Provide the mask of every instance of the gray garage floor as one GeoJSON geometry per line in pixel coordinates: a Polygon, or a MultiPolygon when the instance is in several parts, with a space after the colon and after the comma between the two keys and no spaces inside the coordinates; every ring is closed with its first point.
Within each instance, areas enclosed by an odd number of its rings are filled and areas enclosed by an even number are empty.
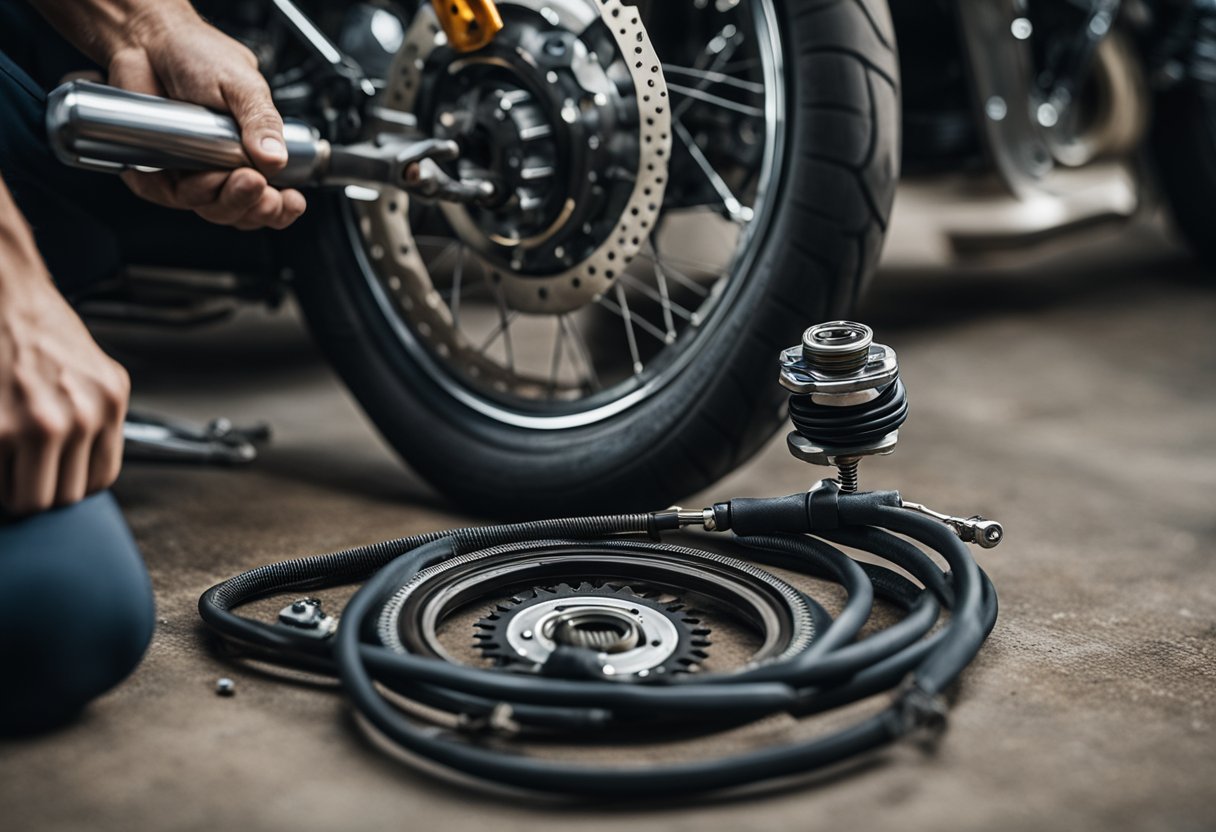
{"type": "MultiPolygon", "coordinates": [[[[1004,521],[1009,538],[1000,549],[979,554],[999,590],[1003,610],[993,637],[961,686],[950,732],[934,756],[901,747],[845,772],[756,798],[645,809],[542,808],[451,785],[379,754],[357,730],[341,698],[330,691],[284,685],[223,663],[208,650],[195,610],[197,595],[210,584],[253,564],[467,522],[394,460],[288,316],[188,336],[124,338],[113,343],[134,374],[138,403],[188,417],[270,418],[278,434],[261,463],[247,471],[130,467],[116,489],[150,565],[159,599],[159,626],[147,659],[129,682],[97,703],[77,723],[49,737],[0,745],[0,829],[554,829],[575,826],[590,829],[1210,829],[1216,826],[1216,315],[1216,286],[1183,257],[1154,239],[1134,238],[1120,248],[1100,246],[1069,262],[995,274],[884,274],[864,317],[900,352],[915,410],[895,456],[862,467],[867,482],[958,513],[981,512],[1004,521]],[[220,675],[234,676],[239,692],[227,700],[212,693],[220,675]]],[[[779,440],[704,497],[785,492],[806,487],[814,472],[788,458],[779,440]]]]}

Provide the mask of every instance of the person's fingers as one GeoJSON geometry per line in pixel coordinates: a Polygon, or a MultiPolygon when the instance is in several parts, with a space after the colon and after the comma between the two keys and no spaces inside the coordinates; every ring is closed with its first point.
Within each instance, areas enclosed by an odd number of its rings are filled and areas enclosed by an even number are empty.
{"type": "Polygon", "coordinates": [[[182,173],[177,175],[174,187],[174,194],[178,207],[194,210],[208,206],[217,201],[230,175],[231,171],[211,171],[196,173],[182,173]]]}
{"type": "Polygon", "coordinates": [[[28,514],[48,509],[54,502],[62,441],[49,432],[49,434],[31,438],[18,447],[13,464],[13,492],[9,507],[16,514],[28,514]]]}
{"type": "Polygon", "coordinates": [[[88,464],[88,476],[86,484],[86,493],[90,494],[106,489],[115,482],[121,469],[123,444],[122,420],[108,426],[95,438],[88,464]]]}
{"type": "Polygon", "coordinates": [[[102,428],[93,442],[89,459],[86,492],[90,494],[107,488],[116,480],[121,468],[124,439],[123,434],[123,425],[127,412],[130,390],[130,381],[125,369],[117,368],[111,384],[107,385],[103,402],[103,419],[102,428]]]}
{"type": "Polygon", "coordinates": [[[131,191],[141,198],[158,205],[171,208],[179,208],[175,191],[175,185],[172,175],[166,172],[153,173],[128,170],[121,173],[121,177],[131,191]]]}
{"type": "Polygon", "coordinates": [[[268,191],[273,192],[267,185],[265,178],[259,173],[251,168],[240,168],[230,174],[220,191],[218,198],[210,204],[196,208],[198,214],[209,221],[221,224],[234,224],[261,200],[268,191]]]}
{"type": "Polygon", "coordinates": [[[217,202],[231,172],[227,171],[217,171],[197,173],[124,171],[122,176],[129,188],[143,199],[165,207],[180,209],[196,210],[210,206],[217,202]]]}
{"type": "Polygon", "coordinates": [[[277,230],[285,229],[303,214],[307,207],[306,199],[300,191],[291,189],[281,191],[283,202],[283,207],[277,222],[271,225],[277,230]]]}
{"type": "Polygon", "coordinates": [[[144,52],[140,50],[119,51],[108,65],[109,83],[113,86],[132,91],[153,95],[164,96],[165,92],[144,52]]]}
{"type": "Polygon", "coordinates": [[[235,224],[238,229],[247,230],[266,227],[277,229],[287,228],[302,212],[305,206],[304,198],[299,192],[294,190],[280,191],[269,189],[259,202],[239,220],[235,224]]]}
{"type": "Polygon", "coordinates": [[[276,190],[268,188],[255,205],[251,208],[238,220],[234,224],[239,230],[252,230],[265,227],[272,221],[277,218],[282,208],[282,194],[276,190]]]}
{"type": "Polygon", "coordinates": [[[82,499],[85,495],[89,472],[91,451],[96,430],[91,426],[79,425],[69,436],[62,446],[59,462],[58,479],[53,503],[58,506],[69,505],[82,499]]]}
{"type": "Polygon", "coordinates": [[[239,124],[242,135],[242,142],[250,158],[258,169],[267,174],[274,174],[287,164],[287,152],[284,140],[282,119],[274,105],[268,84],[257,70],[240,74],[239,79],[222,82],[221,90],[225,103],[239,124]]]}

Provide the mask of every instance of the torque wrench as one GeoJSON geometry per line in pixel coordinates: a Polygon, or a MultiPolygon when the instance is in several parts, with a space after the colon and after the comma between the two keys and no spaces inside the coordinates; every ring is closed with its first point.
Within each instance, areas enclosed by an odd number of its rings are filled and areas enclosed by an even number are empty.
{"type": "MultiPolygon", "coordinates": [[[[49,95],[46,120],[49,143],[58,159],[69,166],[114,173],[126,170],[225,170],[252,165],[242,146],[240,130],[234,118],[196,105],[133,92],[78,79],[59,86],[49,95]]],[[[432,198],[474,203],[494,196],[494,185],[487,180],[452,180],[434,162],[455,159],[460,152],[456,142],[392,131],[367,141],[345,145],[325,141],[316,129],[301,121],[286,120],[283,129],[288,158],[287,166],[269,180],[279,186],[391,186],[432,198]]]]}

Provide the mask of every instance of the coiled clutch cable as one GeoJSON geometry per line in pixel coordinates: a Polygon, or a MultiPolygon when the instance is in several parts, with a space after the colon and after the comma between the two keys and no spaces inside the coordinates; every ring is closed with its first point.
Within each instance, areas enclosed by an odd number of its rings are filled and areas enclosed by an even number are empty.
{"type": "Polygon", "coordinates": [[[997,594],[964,542],[991,549],[1004,537],[1000,524],[980,517],[955,518],[903,500],[897,492],[857,492],[860,459],[893,451],[909,407],[893,349],[873,342],[869,327],[838,320],[812,327],[781,358],[781,383],[791,391],[789,449],[802,460],[839,467],[839,480],[822,480],[807,492],[776,498],[735,498],[698,511],[679,509],[438,531],[250,569],[207,590],[198,606],[207,626],[246,655],[291,668],[335,676],[366,723],[399,747],[457,772],[507,787],[566,796],[669,797],[736,787],[814,771],[914,734],[938,734],[945,726],[944,692],[976,655],[997,620],[997,594]],[[486,732],[581,738],[672,731],[710,733],[781,713],[804,717],[886,692],[891,696],[883,709],[830,734],[719,758],[639,766],[576,765],[478,741],[486,732]],[[724,610],[752,629],[758,646],[740,668],[708,670],[712,630],[686,600],[724,610]],[[365,581],[336,619],[310,597],[293,601],[272,624],[237,615],[234,609],[255,599],[365,581]],[[484,614],[474,627],[482,662],[461,660],[437,637],[444,624],[479,605],[484,614]],[[764,567],[789,570],[840,584],[848,598],[836,616],[764,567]],[[878,597],[902,613],[896,624],[859,636],[878,597]],[[409,702],[451,715],[447,728],[418,717],[409,702]],[[839,546],[867,551],[902,571],[852,559],[839,546]],[[708,534],[731,536],[729,555],[708,544],[708,534]]]}

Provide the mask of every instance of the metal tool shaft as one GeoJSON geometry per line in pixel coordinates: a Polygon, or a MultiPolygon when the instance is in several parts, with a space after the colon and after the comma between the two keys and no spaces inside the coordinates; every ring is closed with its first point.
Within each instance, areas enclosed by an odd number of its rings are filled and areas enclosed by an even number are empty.
{"type": "MultiPolygon", "coordinates": [[[[114,172],[133,167],[184,170],[232,169],[252,164],[242,147],[240,129],[233,118],[196,105],[136,93],[101,84],[77,80],[59,86],[49,95],[46,121],[49,141],[57,157],[64,163],[78,167],[114,172]]],[[[289,159],[286,168],[272,178],[276,185],[300,185],[315,181],[329,162],[330,146],[313,127],[298,121],[286,121],[283,131],[289,159]]]]}

